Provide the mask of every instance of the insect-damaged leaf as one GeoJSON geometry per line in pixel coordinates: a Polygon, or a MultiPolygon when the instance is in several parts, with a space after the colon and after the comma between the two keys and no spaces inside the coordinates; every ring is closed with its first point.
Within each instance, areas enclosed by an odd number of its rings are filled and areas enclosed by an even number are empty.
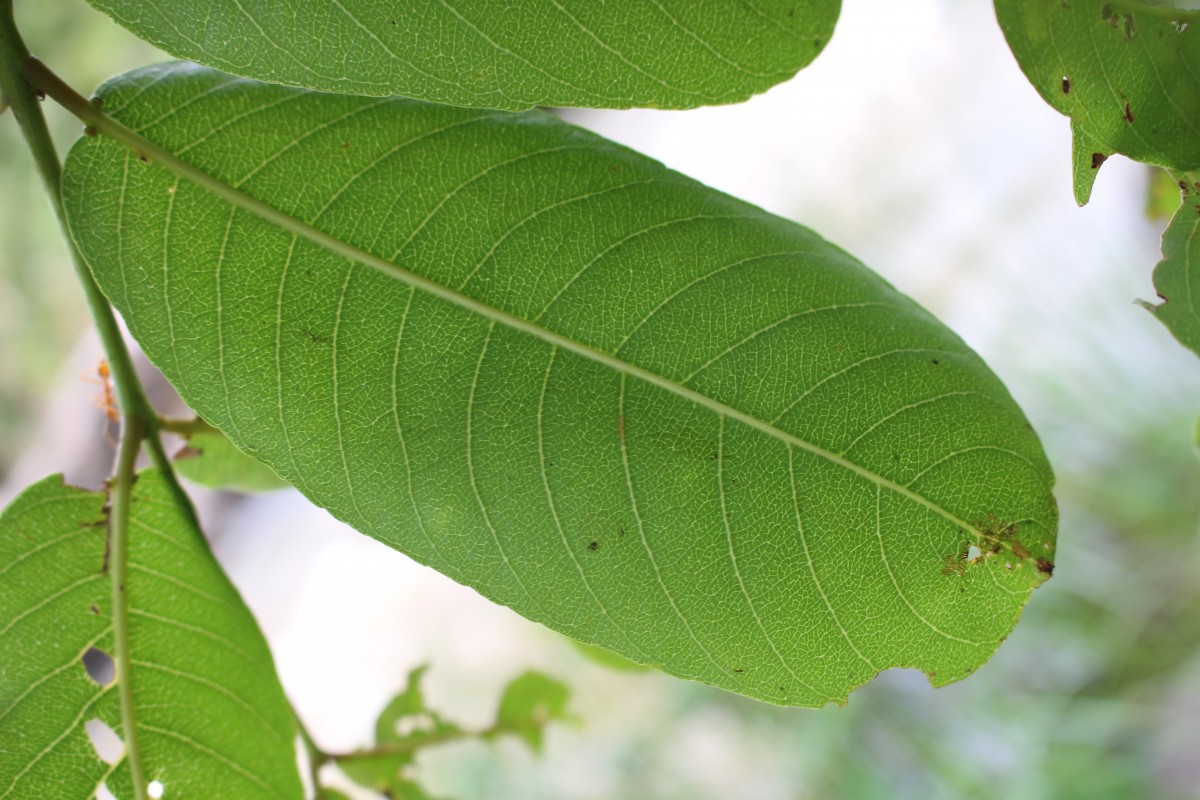
{"type": "Polygon", "coordinates": [[[1086,203],[1098,168],[1113,152],[1175,170],[1190,170],[1200,167],[1200,11],[1128,0],[994,0],[998,19],[1019,65],[1049,105],[1072,118],[1076,200],[1086,203]]]}
{"type": "Polygon", "coordinates": [[[138,744],[146,780],[162,783],[166,797],[302,798],[295,760],[291,711],[275,676],[271,655],[250,614],[158,473],[141,472],[133,491],[126,586],[130,660],[90,677],[84,663],[104,665],[115,654],[113,589],[107,568],[107,496],[66,486],[58,475],[28,487],[0,516],[0,652],[5,654],[0,680],[0,796],[12,799],[57,797],[92,797],[102,782],[120,800],[133,798],[128,759],[116,752],[107,764],[94,751],[87,728],[102,723],[124,737],[118,683],[130,681],[138,744]]]}
{"type": "Polygon", "coordinates": [[[138,35],[172,54],[246,77],[333,92],[378,96],[393,94],[461,106],[518,110],[540,106],[638,107],[682,108],[739,102],[788,79],[813,60],[829,40],[840,10],[840,0],[703,0],[470,0],[334,0],[275,0],[249,3],[239,0],[89,0],[95,6],[138,35]]]}
{"type": "Polygon", "coordinates": [[[939,686],[976,670],[1010,631],[1031,591],[1051,568],[1056,521],[1051,474],[1037,438],[1002,384],[956,335],[849,256],[810,231],[692,182],[639,155],[537,111],[519,115],[306,92],[243,81],[193,67],[170,64],[130,73],[102,89],[106,107],[135,129],[219,179],[270,205],[252,214],[101,137],[78,142],[68,160],[63,186],[72,232],[91,267],[147,352],[198,413],[342,520],[555,630],[672,673],[777,703],[815,706],[837,700],[887,666],[922,667],[939,686]]]}
{"type": "Polygon", "coordinates": [[[1183,196],[1183,200],[1163,235],[1162,246],[1163,258],[1154,270],[1154,286],[1162,302],[1156,305],[1144,304],[1167,327],[1180,343],[1200,356],[1200,173],[1182,174],[1177,181],[1183,196]]]}

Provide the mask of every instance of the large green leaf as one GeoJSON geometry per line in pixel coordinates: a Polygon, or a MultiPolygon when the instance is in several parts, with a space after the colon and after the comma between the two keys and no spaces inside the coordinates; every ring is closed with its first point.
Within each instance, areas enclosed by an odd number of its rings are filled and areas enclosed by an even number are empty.
{"type": "Polygon", "coordinates": [[[1012,628],[1030,592],[1049,572],[1057,521],[1050,470],[1035,435],[1001,383],[955,335],[869,270],[810,231],[706,188],[643,157],[542,113],[486,113],[400,100],[324,95],[241,81],[185,64],[131,72],[102,89],[106,109],[168,150],[247,194],[223,199],[102,137],[80,140],[68,159],[63,186],[73,237],[146,351],[197,411],[335,516],[535,620],[641,663],[773,702],[811,706],[838,700],[887,666],[920,666],[940,686],[982,665],[1012,628]]]}
{"type": "Polygon", "coordinates": [[[116,678],[104,686],[89,677],[82,660],[89,651],[114,654],[112,587],[108,572],[106,495],[68,487],[56,475],[27,488],[0,516],[0,723],[0,798],[88,798],[104,783],[122,800],[133,797],[126,758],[110,767],[95,754],[84,724],[96,719],[123,734],[117,684],[129,680],[145,780],[161,782],[165,798],[301,798],[302,792],[296,767],[293,722],[266,645],[247,609],[212,557],[201,535],[176,505],[160,474],[149,470],[138,477],[132,501],[126,593],[131,657],[127,665],[116,664],[116,678]]]}
{"type": "Polygon", "coordinates": [[[1145,304],[1182,344],[1200,356],[1200,173],[1182,175],[1178,181],[1183,200],[1163,235],[1162,247],[1163,259],[1154,269],[1154,283],[1157,294],[1163,302],[1156,305],[1145,304]]]}
{"type": "Polygon", "coordinates": [[[560,106],[689,108],[703,105],[740,102],[787,79],[812,61],[828,42],[840,10],[840,0],[575,0],[336,0],[329,2],[302,0],[88,0],[131,31],[172,54],[246,77],[327,91],[376,96],[397,95],[462,106],[520,110],[539,105],[560,106]]]}
{"type": "Polygon", "coordinates": [[[1200,168],[1200,12],[1130,0],[994,0],[998,19],[1013,53],[1029,80],[1051,106],[1072,118],[1076,198],[1082,204],[1087,201],[1097,170],[1108,156],[1117,152],[1138,160],[1177,170],[1200,168]]]}

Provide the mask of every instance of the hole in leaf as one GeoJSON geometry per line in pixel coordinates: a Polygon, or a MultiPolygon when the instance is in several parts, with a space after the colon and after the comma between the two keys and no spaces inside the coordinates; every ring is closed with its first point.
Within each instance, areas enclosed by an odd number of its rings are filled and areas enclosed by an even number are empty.
{"type": "Polygon", "coordinates": [[[85,724],[85,731],[98,757],[107,764],[114,765],[123,757],[124,751],[123,741],[110,726],[100,719],[90,719],[85,724]]]}
{"type": "Polygon", "coordinates": [[[154,800],[162,799],[165,789],[165,787],[163,783],[157,780],[152,780],[147,787],[147,795],[154,800]]]}
{"type": "Polygon", "coordinates": [[[95,800],[118,800],[112,792],[110,791],[105,783],[101,783],[95,794],[95,800]]]}
{"type": "Polygon", "coordinates": [[[975,545],[971,545],[968,549],[967,556],[967,561],[973,562],[980,558],[982,552],[979,547],[975,545]]]}
{"type": "Polygon", "coordinates": [[[106,686],[112,683],[115,678],[115,664],[112,658],[105,652],[96,648],[89,648],[83,655],[81,660],[90,678],[99,685],[106,686]]]}
{"type": "Polygon", "coordinates": [[[402,737],[406,737],[419,732],[425,732],[433,730],[435,726],[432,717],[427,714],[415,714],[402,717],[396,721],[394,729],[397,734],[402,737]]]}

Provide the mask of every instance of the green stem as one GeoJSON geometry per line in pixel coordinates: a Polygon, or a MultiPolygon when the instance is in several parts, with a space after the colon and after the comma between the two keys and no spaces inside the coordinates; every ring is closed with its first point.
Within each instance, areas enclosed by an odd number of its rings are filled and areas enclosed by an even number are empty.
{"type": "Polygon", "coordinates": [[[111,483],[110,496],[110,508],[109,566],[112,591],[114,634],[114,656],[118,671],[118,685],[122,722],[122,736],[136,800],[146,800],[147,785],[138,744],[138,731],[131,676],[132,656],[129,635],[129,612],[126,588],[128,557],[128,535],[132,487],[135,480],[136,461],[145,431],[142,419],[137,416],[128,416],[125,421],[118,450],[116,471],[111,483]]]}
{"type": "Polygon", "coordinates": [[[390,755],[406,755],[427,747],[465,739],[485,739],[500,734],[516,731],[512,726],[499,723],[488,728],[477,731],[457,730],[402,742],[379,744],[374,747],[338,754],[324,754],[327,759],[336,762],[361,760],[390,755]]]}
{"type": "Polygon", "coordinates": [[[194,510],[176,479],[157,432],[158,419],[141,386],[114,314],[70,237],[60,192],[61,165],[40,106],[41,94],[29,80],[25,70],[32,58],[15,25],[12,0],[0,0],[0,95],[13,112],[33,159],[62,232],[113,377],[118,405],[124,420],[115,473],[110,485],[109,546],[109,568],[113,594],[114,656],[121,674],[119,689],[124,746],[132,777],[134,800],[147,800],[147,786],[141,762],[131,680],[129,674],[131,660],[126,582],[131,493],[141,443],[146,440],[151,459],[167,480],[180,508],[195,520],[194,510]]]}

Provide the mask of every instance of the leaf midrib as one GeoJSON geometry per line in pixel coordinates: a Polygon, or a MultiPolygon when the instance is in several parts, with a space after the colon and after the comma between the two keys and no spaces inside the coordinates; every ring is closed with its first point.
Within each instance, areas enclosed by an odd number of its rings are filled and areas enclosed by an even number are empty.
{"type": "Polygon", "coordinates": [[[738,421],[778,440],[812,454],[927,508],[981,541],[987,539],[975,526],[918,493],[842,456],[780,429],[773,425],[660,375],[464,294],[420,275],[338,238],[216,178],[117,121],[85,101],[85,107],[71,109],[98,131],[134,150],[139,156],[158,162],[167,169],[239,208],[352,262],[360,263],[407,285],[509,328],[526,334],[686,399],[720,416],[738,421]]]}

